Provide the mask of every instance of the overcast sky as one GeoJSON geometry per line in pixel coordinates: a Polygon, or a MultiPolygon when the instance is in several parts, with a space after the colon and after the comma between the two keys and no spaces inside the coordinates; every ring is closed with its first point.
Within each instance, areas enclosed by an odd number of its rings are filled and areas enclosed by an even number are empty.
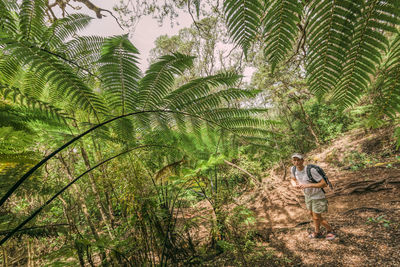
{"type": "MultiPolygon", "coordinates": [[[[134,32],[131,36],[130,40],[138,49],[140,53],[140,66],[142,70],[146,70],[148,66],[147,60],[149,55],[149,51],[155,46],[154,42],[158,36],[167,34],[170,36],[177,34],[180,29],[190,26],[192,22],[190,15],[186,13],[182,13],[178,18],[179,22],[179,26],[175,25],[171,28],[170,22],[167,18],[164,22],[161,28],[156,20],[150,16],[142,17],[136,27],[134,32]]],[[[108,16],[101,19],[94,19],[87,29],[81,33],[87,35],[99,35],[106,36],[119,35],[128,32],[127,28],[125,31],[120,28],[113,17],[104,11],[103,14],[108,16]]],[[[119,0],[92,0],[92,3],[102,8],[112,11],[113,6],[119,3],[119,0]]],[[[90,14],[90,16],[95,17],[94,13],[89,11],[83,4],[79,3],[82,8],[81,12],[90,14]]],[[[75,2],[71,2],[75,5],[79,5],[75,2]]],[[[115,13],[114,11],[114,16],[119,16],[115,13]]]]}

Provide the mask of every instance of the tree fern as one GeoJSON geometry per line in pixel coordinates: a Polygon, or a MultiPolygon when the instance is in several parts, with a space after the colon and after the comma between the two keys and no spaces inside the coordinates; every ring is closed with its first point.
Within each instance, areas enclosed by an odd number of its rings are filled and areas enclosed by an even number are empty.
{"type": "Polygon", "coordinates": [[[16,9],[17,11],[17,6],[16,1],[0,0],[0,30],[1,28],[0,35],[1,38],[4,33],[12,34],[17,32],[17,22],[15,16],[12,16],[16,9]]]}
{"type": "Polygon", "coordinates": [[[96,114],[100,112],[107,112],[107,109],[105,105],[97,95],[80,79],[73,73],[73,69],[59,61],[58,59],[50,55],[46,52],[28,42],[22,41],[16,41],[12,39],[3,39],[2,42],[14,57],[20,60],[24,65],[30,65],[31,70],[41,75],[48,83],[62,92],[73,101],[85,109],[96,114]]]}
{"type": "Polygon", "coordinates": [[[257,36],[261,21],[260,18],[263,13],[263,5],[261,1],[257,0],[224,0],[224,12],[226,19],[226,23],[231,36],[234,42],[235,42],[241,46],[245,54],[246,54],[252,43],[253,43],[257,36]]]}
{"type": "Polygon", "coordinates": [[[397,34],[394,39],[390,46],[389,53],[382,70],[376,81],[374,90],[378,93],[374,108],[372,110],[372,117],[374,122],[378,123],[382,119],[383,115],[386,115],[393,119],[400,111],[400,34],[397,34]]]}
{"type": "Polygon", "coordinates": [[[136,97],[138,93],[138,81],[140,77],[140,72],[137,59],[138,51],[128,39],[128,36],[124,35],[125,36],[118,36],[107,39],[103,46],[100,61],[102,65],[100,69],[100,76],[102,80],[102,84],[109,96],[110,106],[122,109],[122,114],[126,113],[127,107],[134,107],[137,105],[136,101],[136,97]]]}
{"type": "Polygon", "coordinates": [[[173,91],[166,96],[165,99],[168,103],[169,108],[174,109],[179,109],[185,105],[197,99],[205,96],[209,94],[211,89],[220,86],[232,86],[239,80],[240,76],[236,74],[228,72],[210,76],[200,78],[192,80],[173,91]]]}
{"type": "Polygon", "coordinates": [[[335,89],[333,97],[334,99],[345,106],[348,106],[356,102],[361,93],[365,91],[371,82],[371,76],[375,75],[376,67],[381,63],[382,53],[386,53],[388,46],[388,41],[383,32],[388,31],[397,32],[395,27],[399,22],[399,5],[394,1],[376,1],[367,1],[360,18],[356,23],[355,28],[355,32],[351,43],[351,47],[346,60],[339,83],[335,89]]]}
{"type": "Polygon", "coordinates": [[[307,68],[308,81],[310,85],[310,90],[320,96],[335,87],[341,74],[351,42],[354,30],[354,22],[360,13],[362,3],[359,1],[345,0],[347,1],[339,1],[325,0],[323,1],[315,1],[310,8],[312,11],[309,17],[309,25],[307,31],[307,36],[309,36],[307,40],[308,47],[307,68]]]}
{"type": "Polygon", "coordinates": [[[174,75],[182,74],[184,70],[192,66],[194,57],[185,55],[176,52],[175,54],[163,56],[156,62],[152,64],[146,72],[144,77],[141,79],[138,97],[138,105],[131,108],[138,108],[143,110],[150,109],[157,107],[164,97],[170,92],[175,80],[174,75]]]}
{"type": "Polygon", "coordinates": [[[11,87],[7,85],[0,83],[0,94],[4,99],[11,98],[14,102],[19,104],[19,105],[28,107],[33,109],[37,108],[43,111],[50,117],[56,118],[64,121],[68,118],[68,115],[64,112],[48,103],[42,101],[34,97],[30,94],[23,93],[19,89],[15,87],[11,87]]]}
{"type": "Polygon", "coordinates": [[[296,0],[276,0],[278,1],[273,1],[267,9],[263,24],[264,29],[265,51],[266,56],[271,64],[272,72],[277,64],[278,63],[283,60],[288,53],[293,48],[292,46],[294,41],[297,36],[297,23],[299,23],[302,12],[302,8],[300,2],[296,0]]]}
{"type": "Polygon", "coordinates": [[[88,74],[87,70],[89,70],[93,73],[96,73],[99,66],[99,60],[101,56],[101,49],[104,43],[105,38],[98,36],[83,36],[81,37],[77,37],[63,44],[58,50],[62,54],[64,54],[66,58],[72,61],[75,65],[70,64],[71,67],[75,67],[79,66],[79,70],[82,70],[82,73],[86,75],[88,74]]]}
{"type": "Polygon", "coordinates": [[[59,47],[63,45],[65,41],[72,37],[76,32],[85,28],[88,26],[92,19],[90,16],[83,14],[72,14],[66,17],[57,20],[49,27],[48,27],[41,38],[41,40],[45,40],[45,46],[50,48],[59,47]]]}
{"type": "Polygon", "coordinates": [[[45,4],[45,0],[23,0],[21,6],[19,15],[20,21],[20,28],[22,35],[25,40],[31,40],[38,41],[43,33],[45,21],[45,10],[46,6],[45,4]]]}

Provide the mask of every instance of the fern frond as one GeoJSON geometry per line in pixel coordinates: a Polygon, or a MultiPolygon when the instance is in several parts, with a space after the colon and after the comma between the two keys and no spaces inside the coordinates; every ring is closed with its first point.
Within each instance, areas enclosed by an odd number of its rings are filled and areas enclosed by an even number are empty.
{"type": "Polygon", "coordinates": [[[0,82],[6,83],[9,84],[14,84],[18,78],[18,75],[22,67],[18,60],[11,56],[7,55],[0,55],[0,82]]]}
{"type": "Polygon", "coordinates": [[[0,95],[5,99],[12,99],[14,102],[32,109],[38,108],[42,111],[46,112],[46,114],[50,117],[56,118],[60,121],[65,121],[68,117],[68,115],[60,109],[55,107],[48,103],[42,101],[33,97],[29,94],[22,93],[19,88],[13,87],[0,83],[0,95]]]}
{"type": "Polygon", "coordinates": [[[67,16],[67,17],[56,20],[43,34],[42,38],[46,43],[45,47],[52,48],[56,48],[62,46],[64,42],[80,30],[81,30],[88,26],[92,19],[90,16],[83,14],[76,13],[67,16]]]}
{"type": "Polygon", "coordinates": [[[256,38],[261,22],[260,17],[263,13],[263,6],[261,1],[257,0],[224,0],[224,13],[228,29],[233,41],[241,46],[246,55],[251,44],[256,38]]]}
{"type": "Polygon", "coordinates": [[[72,68],[46,52],[28,42],[22,41],[16,41],[12,39],[5,39],[0,40],[6,44],[6,49],[10,51],[14,57],[25,64],[30,66],[31,70],[43,76],[43,79],[58,90],[70,98],[73,102],[90,112],[94,112],[96,114],[100,112],[107,113],[106,105],[103,102],[79,77],[74,74],[72,68]]]}
{"type": "Polygon", "coordinates": [[[138,91],[138,81],[141,74],[138,65],[138,58],[137,56],[139,53],[135,46],[128,40],[128,35],[118,36],[107,39],[103,45],[101,57],[99,61],[102,65],[99,70],[103,85],[109,98],[109,105],[116,108],[122,108],[122,114],[126,113],[127,107],[136,107],[136,98],[138,91]]]}
{"type": "Polygon", "coordinates": [[[203,111],[199,113],[199,115],[208,119],[215,121],[220,121],[226,119],[237,117],[249,117],[264,113],[268,110],[264,109],[247,109],[227,108],[220,108],[216,109],[212,109],[203,111]]]}
{"type": "Polygon", "coordinates": [[[185,55],[178,53],[170,55],[166,55],[160,58],[160,60],[152,64],[146,72],[145,76],[141,80],[139,86],[138,102],[137,106],[129,107],[132,109],[139,108],[137,109],[148,110],[157,107],[162,100],[171,90],[175,80],[174,75],[182,74],[184,70],[192,66],[194,57],[185,55]]]}
{"type": "Polygon", "coordinates": [[[45,9],[46,7],[45,0],[23,0],[21,6],[19,15],[20,21],[20,28],[22,35],[25,40],[30,40],[39,41],[41,36],[45,29],[45,9]]]}
{"type": "Polygon", "coordinates": [[[391,44],[387,59],[386,60],[384,65],[384,69],[378,77],[375,87],[375,90],[378,94],[372,114],[374,121],[378,121],[382,118],[384,114],[388,116],[393,119],[400,111],[400,34],[398,33],[391,44]]]}
{"type": "Polygon", "coordinates": [[[312,11],[309,18],[309,26],[307,32],[308,39],[307,40],[309,54],[307,58],[307,67],[308,82],[310,85],[310,91],[315,93],[320,97],[335,87],[341,74],[346,59],[346,55],[350,49],[351,40],[354,32],[354,23],[360,14],[362,2],[350,0],[340,1],[322,0],[324,1],[315,1],[310,8],[312,11]]]}
{"type": "Polygon", "coordinates": [[[345,106],[349,106],[355,103],[359,97],[367,88],[371,81],[371,77],[376,73],[376,66],[381,63],[382,53],[386,52],[389,44],[384,32],[389,30],[396,33],[396,25],[399,25],[399,18],[400,16],[399,7],[396,1],[376,1],[368,1],[364,9],[360,20],[356,22],[355,32],[348,55],[346,63],[343,69],[342,75],[339,83],[335,89],[333,99],[345,106]]]}
{"type": "Polygon", "coordinates": [[[244,90],[233,88],[229,88],[231,89],[222,90],[215,93],[209,94],[206,96],[188,102],[179,107],[180,110],[185,110],[191,112],[197,113],[203,111],[205,111],[219,107],[223,102],[224,99],[228,103],[234,100],[245,98],[249,98],[253,97],[261,91],[257,90],[244,90]]]}
{"type": "Polygon", "coordinates": [[[220,86],[233,86],[237,82],[240,77],[239,75],[232,73],[223,73],[215,75],[199,78],[191,81],[183,85],[179,88],[173,91],[168,95],[164,98],[169,102],[168,106],[172,109],[179,109],[187,104],[197,99],[205,96],[209,93],[211,89],[220,86]]]}
{"type": "Polygon", "coordinates": [[[263,25],[264,29],[263,28],[265,43],[265,48],[264,52],[270,63],[272,72],[273,72],[277,64],[285,58],[289,51],[293,49],[293,43],[297,35],[297,23],[299,23],[302,12],[302,7],[299,0],[278,0],[277,1],[273,1],[267,10],[263,25]]]}
{"type": "Polygon", "coordinates": [[[79,65],[89,69],[95,69],[101,56],[101,49],[103,45],[105,38],[98,36],[81,36],[83,37],[78,37],[64,44],[63,48],[61,49],[61,53],[65,54],[67,58],[73,61],[79,65]]]}
{"type": "Polygon", "coordinates": [[[16,18],[13,14],[17,8],[17,6],[16,1],[2,0],[0,0],[0,30],[1,28],[0,34],[0,38],[3,34],[12,35],[18,32],[17,27],[18,29],[16,18]]]}

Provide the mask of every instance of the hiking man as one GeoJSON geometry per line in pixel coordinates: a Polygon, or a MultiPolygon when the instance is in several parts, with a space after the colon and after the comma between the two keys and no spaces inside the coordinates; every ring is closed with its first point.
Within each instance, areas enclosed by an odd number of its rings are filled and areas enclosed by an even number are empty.
{"type": "Polygon", "coordinates": [[[328,240],[332,240],[336,237],[332,230],[332,228],[327,221],[323,218],[321,214],[327,211],[328,207],[328,203],[324,192],[322,188],[327,186],[327,184],[316,168],[312,168],[304,166],[304,158],[302,154],[296,153],[292,155],[293,166],[291,171],[292,175],[291,182],[292,186],[299,189],[303,189],[305,197],[306,208],[308,209],[313,220],[315,229],[314,232],[309,235],[310,238],[319,238],[323,237],[320,231],[320,226],[326,227],[327,233],[325,237],[328,240]],[[311,182],[309,175],[313,176],[311,182]],[[307,174],[307,168],[311,168],[308,170],[307,174]]]}

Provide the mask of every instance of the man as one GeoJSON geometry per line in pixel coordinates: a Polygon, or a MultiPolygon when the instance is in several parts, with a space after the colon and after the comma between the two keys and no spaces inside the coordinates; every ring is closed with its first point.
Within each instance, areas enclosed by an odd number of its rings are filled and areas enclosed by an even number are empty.
{"type": "Polygon", "coordinates": [[[311,238],[319,238],[323,237],[320,231],[320,226],[326,227],[327,233],[325,237],[328,240],[332,240],[336,237],[332,230],[332,228],[326,220],[322,217],[321,213],[327,212],[328,204],[324,191],[321,189],[327,185],[325,181],[322,176],[318,173],[316,169],[311,168],[311,174],[313,178],[317,183],[310,182],[306,170],[306,166],[304,166],[304,158],[302,154],[296,153],[292,155],[292,160],[293,164],[296,168],[294,174],[295,175],[293,178],[293,171],[291,172],[292,174],[291,184],[296,188],[301,189],[304,191],[306,207],[309,211],[312,218],[314,222],[315,231],[308,236],[311,238]]]}

